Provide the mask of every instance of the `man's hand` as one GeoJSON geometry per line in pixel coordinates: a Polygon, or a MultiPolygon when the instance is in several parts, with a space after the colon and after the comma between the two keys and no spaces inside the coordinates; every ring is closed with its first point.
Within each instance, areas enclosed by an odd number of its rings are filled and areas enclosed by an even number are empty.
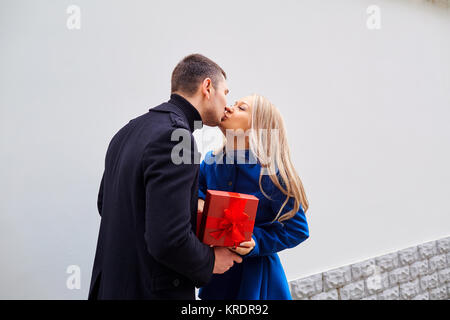
{"type": "Polygon", "coordinates": [[[229,247],[227,248],[230,250],[239,254],[240,255],[247,255],[255,246],[255,242],[253,238],[253,236],[250,241],[248,241],[240,243],[240,246],[235,248],[229,247]]]}
{"type": "Polygon", "coordinates": [[[221,274],[229,270],[234,264],[234,262],[240,263],[242,262],[242,258],[238,255],[232,252],[226,247],[214,247],[215,259],[214,267],[213,272],[215,274],[221,274]]]}

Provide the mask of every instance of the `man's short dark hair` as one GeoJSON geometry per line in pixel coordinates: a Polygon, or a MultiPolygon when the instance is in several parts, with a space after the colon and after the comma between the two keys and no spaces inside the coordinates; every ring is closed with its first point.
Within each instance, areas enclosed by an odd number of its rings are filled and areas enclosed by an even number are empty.
{"type": "Polygon", "coordinates": [[[195,94],[201,82],[206,78],[210,78],[213,86],[216,89],[222,75],[226,80],[226,74],[222,68],[218,64],[206,57],[200,54],[191,54],[182,59],[173,70],[171,80],[171,92],[181,92],[191,96],[195,94]]]}

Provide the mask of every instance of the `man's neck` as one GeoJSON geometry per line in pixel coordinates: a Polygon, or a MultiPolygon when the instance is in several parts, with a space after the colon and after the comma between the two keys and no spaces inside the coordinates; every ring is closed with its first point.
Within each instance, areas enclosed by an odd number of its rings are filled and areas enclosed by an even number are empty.
{"type": "Polygon", "coordinates": [[[203,120],[203,116],[202,109],[200,106],[200,101],[199,97],[194,96],[196,95],[190,97],[183,93],[178,91],[176,91],[171,93],[176,94],[177,94],[184,98],[185,99],[190,103],[191,103],[193,107],[197,110],[202,118],[203,120]]]}

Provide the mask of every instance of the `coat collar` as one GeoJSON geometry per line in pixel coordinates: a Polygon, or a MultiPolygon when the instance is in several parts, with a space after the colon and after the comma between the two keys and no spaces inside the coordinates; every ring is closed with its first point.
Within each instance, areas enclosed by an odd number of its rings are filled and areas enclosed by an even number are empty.
{"type": "Polygon", "coordinates": [[[203,125],[201,116],[198,111],[190,102],[180,95],[173,93],[172,93],[168,102],[169,103],[178,107],[183,112],[186,117],[187,118],[191,133],[192,132],[196,129],[196,128],[201,128],[203,125]],[[198,121],[202,122],[200,127],[198,126],[194,129],[194,121],[198,121]]]}
{"type": "Polygon", "coordinates": [[[212,152],[211,155],[215,160],[217,164],[217,162],[228,164],[237,164],[254,165],[259,163],[256,157],[250,150],[251,149],[230,150],[229,149],[227,153],[225,146],[216,156],[212,152]]]}

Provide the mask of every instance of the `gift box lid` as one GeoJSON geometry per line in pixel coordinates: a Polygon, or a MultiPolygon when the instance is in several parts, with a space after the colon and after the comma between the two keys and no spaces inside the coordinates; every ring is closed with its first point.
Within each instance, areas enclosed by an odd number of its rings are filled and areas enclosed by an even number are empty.
{"type": "Polygon", "coordinates": [[[219,196],[234,197],[244,199],[258,200],[260,199],[253,195],[240,193],[227,191],[211,190],[207,190],[207,194],[209,193],[210,195],[219,196]]]}

